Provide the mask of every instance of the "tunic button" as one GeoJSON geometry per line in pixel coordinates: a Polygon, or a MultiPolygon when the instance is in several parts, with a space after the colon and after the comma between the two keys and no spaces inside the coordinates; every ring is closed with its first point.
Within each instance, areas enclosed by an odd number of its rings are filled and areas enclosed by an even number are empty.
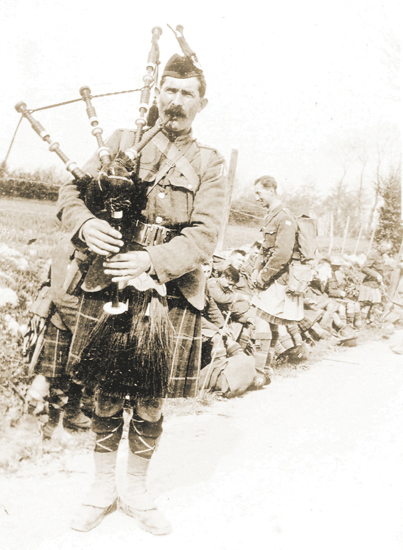
{"type": "Polygon", "coordinates": [[[162,218],[161,216],[157,216],[155,221],[156,221],[157,224],[160,224],[162,222],[162,218]]]}
{"type": "Polygon", "coordinates": [[[159,198],[163,199],[165,197],[165,193],[161,192],[160,192],[158,196],[159,196],[159,198]]]}

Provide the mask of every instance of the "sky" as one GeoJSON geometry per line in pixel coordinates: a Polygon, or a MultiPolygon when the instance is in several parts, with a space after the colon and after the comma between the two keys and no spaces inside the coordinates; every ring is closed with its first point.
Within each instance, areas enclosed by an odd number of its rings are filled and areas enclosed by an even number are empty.
{"type": "MultiPolygon", "coordinates": [[[[198,56],[206,75],[208,106],[195,120],[194,134],[201,143],[215,147],[229,160],[232,149],[237,149],[236,194],[251,188],[255,179],[265,173],[274,176],[284,191],[313,182],[325,195],[339,179],[347,162],[349,185],[356,184],[362,166],[353,148],[366,158],[365,179],[369,188],[376,163],[376,151],[387,142],[384,171],[400,157],[400,108],[395,49],[401,34],[399,2],[366,0],[255,2],[206,1],[202,2],[131,2],[119,0],[106,4],[96,1],[2,0],[0,34],[2,89],[0,107],[0,160],[5,157],[19,118],[13,105],[24,100],[30,109],[78,98],[80,86],[89,85],[93,95],[141,87],[153,28],[156,24],[163,28],[160,44],[162,65],[180,48],[167,25],[183,24],[185,37],[198,56]]],[[[33,114],[66,154],[81,166],[96,148],[83,102],[33,114]]],[[[27,121],[23,120],[8,160],[10,168],[34,169],[52,166],[64,171],[63,163],[34,132],[27,121]]],[[[138,115],[139,93],[111,96],[93,101],[106,138],[117,127],[134,127],[138,115]]]]}

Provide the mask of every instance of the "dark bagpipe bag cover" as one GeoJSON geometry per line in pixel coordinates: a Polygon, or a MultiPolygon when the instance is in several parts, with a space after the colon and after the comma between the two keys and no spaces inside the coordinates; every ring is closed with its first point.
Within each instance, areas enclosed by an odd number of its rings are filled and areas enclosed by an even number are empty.
{"type": "MultiPolygon", "coordinates": [[[[173,328],[170,321],[166,295],[162,296],[154,289],[140,291],[132,286],[127,286],[121,293],[121,301],[129,301],[128,312],[114,315],[103,311],[103,305],[109,301],[113,289],[110,285],[106,290],[98,292],[83,292],[82,301],[73,345],[72,356],[77,358],[69,367],[69,371],[75,381],[92,388],[97,386],[105,393],[116,396],[139,395],[161,397],[166,396],[173,344],[173,328]],[[97,319],[96,323],[88,324],[88,318],[97,319]]],[[[138,210],[143,205],[145,188],[136,180],[130,188],[110,189],[104,194],[103,201],[110,199],[110,193],[114,194],[113,200],[115,204],[130,203],[130,215],[125,217],[128,223],[138,216],[138,210]]],[[[131,243],[128,247],[132,250],[144,250],[139,244],[131,243]]],[[[90,200],[87,193],[86,204],[95,200],[93,195],[90,200]]],[[[118,164],[117,168],[122,172],[127,172],[118,164]]],[[[125,226],[120,229],[125,233],[125,226]]]]}
{"type": "Polygon", "coordinates": [[[70,368],[70,372],[76,382],[91,388],[99,387],[103,393],[121,397],[138,395],[164,397],[167,391],[172,351],[173,329],[168,316],[167,298],[159,295],[154,289],[140,291],[128,286],[122,294],[122,299],[129,299],[129,309],[120,315],[112,315],[103,311],[103,305],[107,299],[108,290],[95,293],[84,293],[82,300],[78,323],[85,317],[99,318],[89,334],[85,334],[85,324],[82,328],[82,334],[77,333],[74,346],[82,349],[70,368]]]}

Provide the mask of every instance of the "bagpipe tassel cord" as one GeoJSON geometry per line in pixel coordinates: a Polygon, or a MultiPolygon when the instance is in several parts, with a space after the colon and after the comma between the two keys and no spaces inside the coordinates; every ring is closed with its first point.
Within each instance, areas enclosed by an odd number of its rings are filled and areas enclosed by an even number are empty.
{"type": "Polygon", "coordinates": [[[88,342],[81,354],[80,361],[75,365],[73,375],[75,381],[90,387],[99,386],[104,393],[117,396],[140,395],[164,397],[167,391],[170,365],[172,357],[174,331],[168,315],[167,298],[159,295],[155,290],[139,291],[131,289],[130,303],[128,311],[120,315],[111,315],[104,313],[88,338],[88,342]]]}

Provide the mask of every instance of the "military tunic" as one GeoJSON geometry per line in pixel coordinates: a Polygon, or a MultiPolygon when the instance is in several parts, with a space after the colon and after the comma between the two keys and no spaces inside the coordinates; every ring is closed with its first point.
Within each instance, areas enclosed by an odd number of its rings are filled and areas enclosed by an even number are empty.
{"type": "MultiPolygon", "coordinates": [[[[164,283],[174,280],[188,301],[198,310],[203,310],[205,279],[201,265],[210,259],[214,251],[222,221],[225,193],[225,161],[217,151],[200,145],[193,139],[191,133],[176,138],[160,133],[166,138],[157,142],[155,137],[143,150],[141,154],[139,176],[150,185],[146,205],[141,214],[141,222],[160,225],[179,232],[177,236],[169,242],[159,245],[145,247],[150,256],[159,282],[164,283]],[[155,178],[162,167],[171,163],[168,157],[171,145],[185,153],[186,164],[171,167],[163,177],[157,182],[155,178]],[[202,149],[208,149],[208,157],[206,163],[206,155],[202,153],[202,149]]],[[[63,226],[69,233],[75,245],[80,245],[77,238],[79,230],[83,224],[94,216],[79,197],[79,191],[72,181],[61,188],[58,205],[58,217],[62,220],[63,226]]],[[[106,142],[113,159],[119,150],[129,148],[134,139],[134,131],[116,130],[106,142]]],[[[100,166],[97,154],[82,168],[95,177],[100,166]]]]}
{"type": "Polygon", "coordinates": [[[268,315],[268,322],[284,324],[289,321],[300,321],[303,317],[303,300],[301,296],[291,296],[287,293],[288,271],[289,264],[292,259],[299,260],[298,252],[294,251],[296,241],[297,223],[295,218],[281,203],[275,207],[269,210],[265,218],[265,223],[262,229],[263,237],[262,247],[255,264],[263,287],[253,299],[251,303],[268,315]]]}

